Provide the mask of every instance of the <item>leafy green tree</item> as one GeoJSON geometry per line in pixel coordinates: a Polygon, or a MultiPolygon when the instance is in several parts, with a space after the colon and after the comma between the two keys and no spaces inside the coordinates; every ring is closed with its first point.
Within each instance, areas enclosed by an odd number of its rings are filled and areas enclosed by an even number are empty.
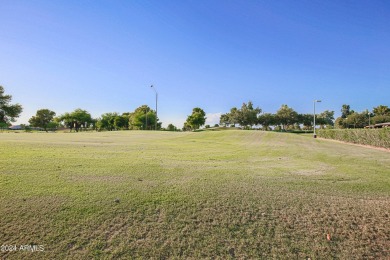
{"type": "Polygon", "coordinates": [[[60,116],[59,119],[62,122],[68,127],[70,128],[71,132],[74,128],[77,133],[81,128],[86,128],[90,126],[90,125],[94,123],[94,119],[92,118],[90,113],[85,110],[79,108],[73,111],[74,112],[68,113],[68,112],[60,116]]]}
{"type": "Polygon", "coordinates": [[[371,119],[371,123],[374,124],[385,123],[390,122],[390,115],[376,115],[372,118],[371,119]]]}
{"type": "Polygon", "coordinates": [[[383,105],[379,105],[379,106],[373,108],[374,117],[375,116],[390,116],[390,108],[387,106],[383,105]]]}
{"type": "Polygon", "coordinates": [[[117,116],[118,118],[118,113],[105,113],[101,115],[97,122],[97,126],[98,130],[102,130],[104,129],[110,131],[116,129],[115,126],[115,120],[117,116]]]}
{"type": "Polygon", "coordinates": [[[72,112],[71,115],[77,123],[79,125],[84,128],[87,128],[92,121],[92,118],[90,113],[85,110],[83,110],[79,108],[72,112]]]}
{"type": "Polygon", "coordinates": [[[7,129],[9,126],[9,124],[4,122],[0,122],[0,129],[7,129]]]}
{"type": "Polygon", "coordinates": [[[255,108],[254,109],[253,104],[250,100],[247,104],[245,103],[240,107],[242,108],[237,111],[238,116],[237,117],[237,121],[242,127],[250,126],[250,127],[256,124],[258,120],[258,116],[261,112],[261,110],[259,107],[255,108]]]}
{"type": "Polygon", "coordinates": [[[190,125],[186,122],[185,121],[182,129],[184,131],[191,131],[192,129],[190,125]]]}
{"type": "Polygon", "coordinates": [[[54,128],[52,127],[57,125],[56,124],[53,119],[56,114],[55,112],[48,109],[41,109],[37,111],[35,116],[31,117],[29,120],[30,125],[34,127],[40,127],[42,128],[47,132],[48,127],[49,128],[54,128]]]}
{"type": "Polygon", "coordinates": [[[381,123],[390,122],[390,110],[388,106],[381,105],[373,108],[373,114],[367,110],[360,113],[350,110],[348,105],[343,105],[342,112],[342,116],[336,119],[335,123],[335,127],[340,128],[362,128],[369,125],[369,119],[372,124],[376,124],[381,123]],[[368,118],[371,117],[371,120],[368,118]]]}
{"type": "Polygon", "coordinates": [[[237,108],[236,107],[232,107],[234,108],[231,108],[230,113],[228,113],[229,123],[233,126],[235,126],[238,122],[239,113],[237,108]]]}
{"type": "Polygon", "coordinates": [[[318,123],[323,129],[323,126],[327,125],[329,126],[333,126],[334,124],[334,111],[330,111],[326,110],[325,111],[321,113],[316,116],[316,123],[318,123]]]}
{"type": "Polygon", "coordinates": [[[53,121],[49,122],[47,125],[47,129],[53,129],[53,130],[57,129],[57,128],[59,125],[57,122],[53,121]]]}
{"type": "Polygon", "coordinates": [[[350,109],[350,105],[343,104],[342,106],[341,113],[342,113],[341,117],[343,118],[347,118],[352,112],[350,109]]]}
{"type": "MultiPolygon", "coordinates": [[[[341,117],[337,118],[334,123],[334,126],[337,128],[343,129],[344,128],[348,128],[351,126],[353,127],[352,119],[347,119],[349,116],[355,113],[355,111],[350,109],[350,105],[344,104],[343,103],[341,110],[341,117]]],[[[357,116],[352,117],[353,118],[357,116]]]]}
{"type": "Polygon", "coordinates": [[[169,124],[167,127],[167,130],[170,131],[176,131],[177,129],[173,124],[169,124]]]}
{"type": "Polygon", "coordinates": [[[303,125],[303,129],[306,130],[310,130],[312,129],[314,117],[313,114],[298,114],[298,123],[304,124],[303,125]]]}
{"type": "Polygon", "coordinates": [[[384,123],[390,122],[390,108],[387,106],[383,105],[379,105],[379,106],[373,108],[373,109],[372,113],[368,111],[366,111],[367,116],[371,117],[371,124],[375,124],[384,123]]]}
{"type": "Polygon", "coordinates": [[[66,127],[70,128],[71,132],[73,128],[73,125],[74,127],[73,121],[69,112],[67,112],[61,115],[54,119],[58,122],[66,127]]]}
{"type": "Polygon", "coordinates": [[[365,112],[361,113],[353,112],[346,118],[346,123],[348,128],[354,127],[352,128],[364,128],[367,124],[368,126],[367,116],[365,112]]]}
{"type": "Polygon", "coordinates": [[[121,117],[126,121],[122,123],[125,123],[123,124],[123,128],[121,129],[125,129],[128,130],[130,126],[129,123],[130,125],[130,114],[132,113],[126,112],[127,113],[122,113],[121,117]]]}
{"type": "Polygon", "coordinates": [[[227,114],[222,114],[220,117],[220,125],[226,126],[230,124],[230,122],[229,113],[225,113],[227,114]]]}
{"type": "Polygon", "coordinates": [[[131,115],[129,117],[131,129],[138,129],[151,130],[155,128],[155,124],[157,119],[157,125],[158,129],[161,128],[161,124],[156,116],[156,115],[155,111],[150,108],[150,107],[146,105],[143,105],[137,108],[136,108],[134,112],[129,114],[131,115]]]}
{"type": "Polygon", "coordinates": [[[345,118],[339,117],[335,120],[334,126],[336,127],[334,128],[342,129],[347,128],[347,122],[346,122],[347,120],[345,118]]]}
{"type": "Polygon", "coordinates": [[[0,86],[0,125],[4,126],[8,126],[11,122],[15,122],[16,120],[22,112],[23,110],[22,106],[19,104],[9,104],[12,100],[12,96],[10,95],[5,95],[5,92],[3,86],[0,86]]]}
{"type": "Polygon", "coordinates": [[[191,115],[187,117],[186,123],[194,130],[199,129],[200,126],[204,125],[206,120],[205,113],[201,108],[195,107],[197,108],[194,108],[191,115]]]}
{"type": "Polygon", "coordinates": [[[128,127],[128,118],[124,116],[121,116],[117,115],[114,120],[114,125],[115,129],[119,130],[120,129],[127,129],[128,127]]]}
{"type": "Polygon", "coordinates": [[[265,113],[258,116],[258,120],[257,123],[263,126],[263,130],[270,130],[270,126],[275,124],[275,116],[273,114],[269,113],[265,113]]]}
{"type": "MultiPolygon", "coordinates": [[[[152,110],[148,112],[146,116],[147,116],[148,124],[147,130],[154,130],[155,128],[155,124],[156,120],[157,120],[155,111],[153,110],[152,110]]],[[[159,125],[157,122],[157,127],[159,130],[159,125]]]]}
{"type": "Polygon", "coordinates": [[[277,112],[275,117],[276,119],[276,123],[281,125],[283,130],[286,130],[288,126],[293,125],[298,122],[298,113],[296,112],[291,108],[284,104],[281,107],[277,112]]]}

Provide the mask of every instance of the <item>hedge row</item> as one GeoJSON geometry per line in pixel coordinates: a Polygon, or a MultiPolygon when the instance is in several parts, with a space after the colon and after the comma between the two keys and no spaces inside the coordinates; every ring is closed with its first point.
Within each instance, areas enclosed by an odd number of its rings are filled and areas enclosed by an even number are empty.
{"type": "Polygon", "coordinates": [[[342,141],[359,144],[368,145],[390,149],[390,128],[383,128],[379,129],[320,129],[317,133],[318,137],[337,140],[342,141]]]}

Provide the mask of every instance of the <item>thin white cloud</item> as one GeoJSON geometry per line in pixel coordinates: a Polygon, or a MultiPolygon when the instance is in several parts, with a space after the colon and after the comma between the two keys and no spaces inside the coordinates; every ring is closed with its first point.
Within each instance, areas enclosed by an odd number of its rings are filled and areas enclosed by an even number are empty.
{"type": "Polygon", "coordinates": [[[206,116],[206,120],[205,125],[215,126],[213,125],[218,124],[219,124],[221,114],[223,113],[219,112],[217,113],[207,113],[206,116]]]}

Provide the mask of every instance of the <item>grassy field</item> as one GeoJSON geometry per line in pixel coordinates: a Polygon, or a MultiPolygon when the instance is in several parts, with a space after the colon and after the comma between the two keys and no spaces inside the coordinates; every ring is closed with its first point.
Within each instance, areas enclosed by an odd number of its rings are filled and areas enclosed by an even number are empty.
{"type": "Polygon", "coordinates": [[[0,243],[3,247],[0,257],[6,259],[65,259],[198,258],[315,259],[390,259],[390,153],[356,146],[315,139],[308,136],[268,132],[231,130],[233,131],[207,131],[195,133],[151,132],[131,131],[94,133],[0,133],[0,243]],[[20,245],[39,245],[43,251],[20,250],[20,245]],[[16,251],[9,251],[12,245],[18,246],[16,251]]]}

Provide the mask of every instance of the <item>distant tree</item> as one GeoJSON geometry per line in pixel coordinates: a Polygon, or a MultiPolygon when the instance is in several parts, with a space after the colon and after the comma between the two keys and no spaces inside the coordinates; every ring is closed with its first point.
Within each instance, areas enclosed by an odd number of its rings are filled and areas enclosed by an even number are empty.
{"type": "Polygon", "coordinates": [[[129,123],[130,125],[130,114],[132,113],[126,112],[124,113],[122,113],[121,117],[125,119],[123,120],[127,121],[124,123],[124,128],[122,128],[128,130],[130,126],[129,123]]]}
{"type": "Polygon", "coordinates": [[[346,122],[347,120],[345,118],[339,117],[335,120],[334,126],[336,127],[334,128],[342,129],[347,128],[347,122],[346,122]]]}
{"type": "Polygon", "coordinates": [[[337,118],[334,124],[336,128],[362,128],[369,125],[369,120],[371,124],[376,124],[381,123],[390,122],[390,110],[387,106],[381,105],[373,108],[373,114],[367,110],[360,113],[354,111],[350,109],[348,105],[343,105],[341,117],[337,118]]]}
{"type": "Polygon", "coordinates": [[[325,125],[332,126],[334,125],[334,111],[330,111],[326,110],[325,111],[317,115],[316,122],[317,123],[322,126],[321,127],[322,129],[325,125]]]}
{"type": "Polygon", "coordinates": [[[194,130],[199,129],[199,127],[205,124],[206,118],[206,113],[200,108],[197,107],[193,109],[192,114],[188,116],[186,122],[188,126],[189,126],[194,130]]]}
{"type": "Polygon", "coordinates": [[[214,127],[219,127],[219,124],[214,124],[214,127]]]}
{"type": "MultiPolygon", "coordinates": [[[[157,117],[156,119],[156,114],[154,110],[152,110],[147,113],[148,127],[147,129],[149,130],[153,130],[155,129],[156,121],[157,120],[159,119],[157,117]]],[[[157,123],[157,127],[159,130],[159,123],[157,123]]]]}
{"type": "Polygon", "coordinates": [[[5,92],[3,86],[0,86],[0,124],[4,127],[10,125],[11,122],[15,122],[16,120],[15,119],[19,117],[23,110],[22,106],[19,104],[9,104],[12,100],[12,96],[10,95],[5,95],[4,92],[5,92]]]}
{"type": "Polygon", "coordinates": [[[61,115],[54,119],[58,122],[66,127],[70,128],[70,130],[71,132],[74,126],[73,123],[73,121],[69,112],[67,112],[61,115]]]}
{"type": "Polygon", "coordinates": [[[42,128],[47,132],[48,127],[49,128],[54,128],[52,127],[57,125],[56,124],[53,119],[56,114],[55,112],[48,109],[41,109],[37,111],[35,116],[31,117],[29,120],[30,125],[34,127],[40,127],[42,128]]]}
{"type": "Polygon", "coordinates": [[[220,117],[220,125],[226,126],[230,124],[230,122],[229,113],[225,113],[227,114],[222,114],[220,117]]]}
{"type": "Polygon", "coordinates": [[[91,124],[93,120],[90,113],[85,110],[78,108],[71,113],[71,117],[72,117],[74,121],[76,133],[81,127],[85,129],[86,128],[91,124]]]}
{"type": "Polygon", "coordinates": [[[302,124],[303,124],[303,129],[306,130],[311,130],[313,125],[314,118],[313,114],[298,114],[298,122],[302,124]]]}
{"type": "Polygon", "coordinates": [[[182,129],[184,131],[188,131],[192,130],[191,126],[186,122],[185,121],[182,129]]]}
{"type": "Polygon", "coordinates": [[[286,130],[289,125],[292,125],[298,122],[298,113],[296,112],[291,108],[286,105],[282,105],[280,109],[277,112],[275,118],[276,116],[276,122],[281,125],[283,130],[286,130]]]}
{"type": "Polygon", "coordinates": [[[348,115],[348,117],[344,120],[346,120],[347,128],[363,128],[367,125],[368,125],[366,113],[359,113],[355,112],[348,115]]]}
{"type": "Polygon", "coordinates": [[[136,108],[134,112],[129,114],[131,115],[129,117],[131,129],[137,129],[150,130],[155,128],[155,124],[157,119],[157,127],[161,129],[161,123],[158,122],[155,111],[150,108],[150,107],[146,105],[143,105],[137,108],[136,108]]]}
{"type": "Polygon", "coordinates": [[[133,112],[132,111],[129,115],[129,129],[132,130],[138,130],[142,129],[143,123],[139,118],[136,118],[136,114],[133,112]]]}
{"type": "Polygon", "coordinates": [[[176,131],[177,129],[173,124],[169,124],[167,127],[167,130],[170,131],[176,131]]]}
{"type": "Polygon", "coordinates": [[[371,118],[371,124],[375,124],[384,123],[390,122],[390,115],[375,115],[375,116],[371,118]]]}
{"type": "Polygon", "coordinates": [[[63,127],[64,125],[59,116],[53,118],[53,122],[55,122],[58,127],[63,127]]]}
{"type": "Polygon", "coordinates": [[[239,115],[238,110],[236,107],[232,107],[234,108],[231,108],[230,113],[228,113],[229,123],[230,124],[233,126],[234,126],[238,123],[238,119],[239,115]]]}
{"type": "Polygon", "coordinates": [[[341,113],[342,113],[341,117],[343,118],[347,118],[348,116],[349,115],[353,113],[355,111],[351,110],[350,109],[350,105],[343,104],[342,106],[341,113]]]}
{"type": "Polygon", "coordinates": [[[49,122],[47,125],[47,129],[52,129],[53,130],[57,129],[57,128],[59,125],[57,122],[53,121],[49,122]]]}
{"type": "Polygon", "coordinates": [[[117,116],[118,118],[118,113],[105,113],[101,115],[97,122],[97,126],[98,130],[102,130],[104,129],[108,131],[111,131],[115,129],[115,120],[117,116]]]}
{"type": "Polygon", "coordinates": [[[58,120],[62,122],[68,127],[70,128],[71,132],[74,128],[77,133],[81,128],[86,128],[90,126],[90,125],[94,123],[94,119],[92,118],[90,113],[85,110],[79,108],[72,111],[74,112],[68,113],[68,112],[60,116],[59,116],[58,120]]]}
{"type": "Polygon", "coordinates": [[[373,113],[370,114],[371,118],[371,123],[373,124],[377,124],[390,122],[390,109],[388,106],[380,105],[381,106],[374,107],[372,111],[373,113]]]}
{"type": "Polygon", "coordinates": [[[293,130],[297,130],[298,131],[302,130],[299,123],[295,123],[295,124],[291,126],[292,131],[293,130]]]}
{"type": "Polygon", "coordinates": [[[263,126],[263,130],[269,130],[271,125],[274,125],[275,123],[275,115],[274,115],[270,113],[265,113],[258,116],[258,120],[257,123],[263,126]]]}
{"type": "Polygon", "coordinates": [[[127,117],[125,116],[117,115],[114,119],[114,126],[116,130],[125,129],[129,128],[128,127],[128,122],[129,122],[127,117]]]}
{"type": "Polygon", "coordinates": [[[205,125],[205,127],[206,129],[212,127],[209,125],[205,125]]]}
{"type": "Polygon", "coordinates": [[[248,103],[243,103],[243,104],[239,110],[237,112],[237,121],[242,127],[250,126],[250,127],[256,124],[258,120],[258,116],[261,112],[261,110],[259,107],[255,108],[254,109],[253,104],[250,100],[248,103]]]}
{"type": "Polygon", "coordinates": [[[381,106],[374,107],[373,110],[374,116],[390,116],[390,108],[388,106],[380,105],[381,106]]]}

